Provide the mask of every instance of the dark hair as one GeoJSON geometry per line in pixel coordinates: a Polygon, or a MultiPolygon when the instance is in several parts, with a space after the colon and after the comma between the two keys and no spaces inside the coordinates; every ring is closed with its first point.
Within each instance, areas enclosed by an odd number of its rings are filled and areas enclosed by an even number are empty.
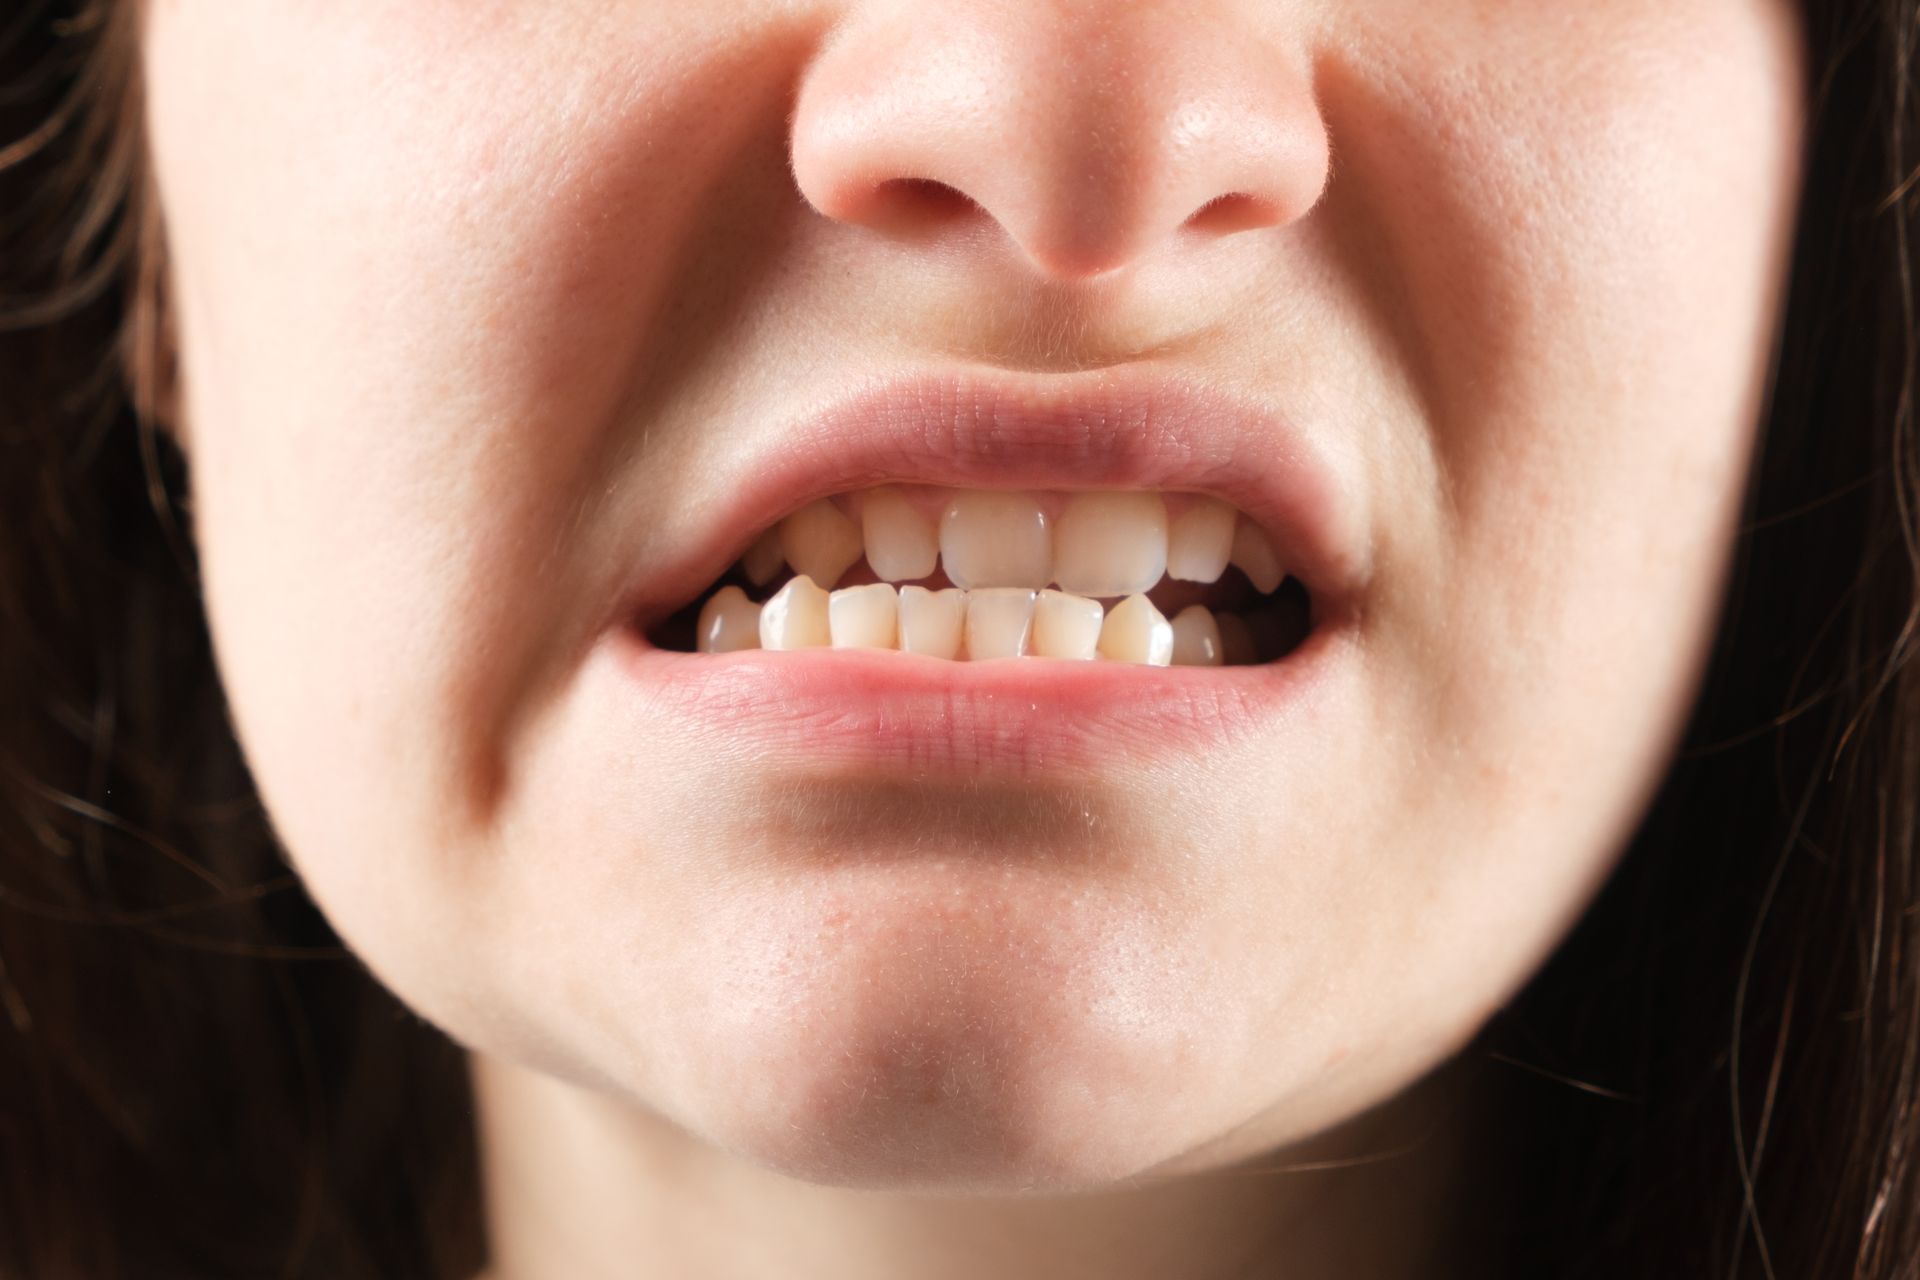
{"type": "MultiPolygon", "coordinates": [[[[134,5],[123,0],[22,0],[0,23],[0,648],[0,1277],[470,1276],[484,1263],[472,1104],[463,1051],[400,1004],[343,946],[301,888],[264,818],[226,714],[198,594],[187,469],[163,431],[173,409],[162,234],[144,163],[134,5]]],[[[1473,1045],[1501,1081],[1507,1132],[1526,1164],[1513,1224],[1519,1275],[1907,1277],[1920,1266],[1920,697],[1912,659],[1920,634],[1920,460],[1914,448],[1915,268],[1908,255],[1920,183],[1912,68],[1920,0],[1808,0],[1809,148],[1782,343],[1721,630],[1686,739],[1620,868],[1553,958],[1473,1045]]]]}
{"type": "Polygon", "coordinates": [[[0,558],[0,1277],[39,1280],[123,1277],[471,1277],[483,1264],[472,1107],[463,1051],[395,1000],[344,948],[302,889],[274,840],[226,716],[199,597],[182,458],[152,421],[172,412],[160,235],[144,171],[134,5],[106,0],[26,0],[0,18],[0,558]]]}

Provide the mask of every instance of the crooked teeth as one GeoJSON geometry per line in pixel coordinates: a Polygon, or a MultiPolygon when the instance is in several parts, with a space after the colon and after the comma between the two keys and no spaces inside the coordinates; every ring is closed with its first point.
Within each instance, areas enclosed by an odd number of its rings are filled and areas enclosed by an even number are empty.
{"type": "Polygon", "coordinates": [[[780,528],[776,526],[767,530],[755,541],[742,558],[742,568],[749,581],[756,586],[765,586],[777,577],[786,564],[785,556],[782,549],[780,528]]]}
{"type": "Polygon", "coordinates": [[[941,560],[949,579],[960,588],[1040,588],[1047,585],[1053,574],[1052,530],[1041,506],[1030,494],[992,491],[967,491],[956,494],[948,504],[941,523],[939,538],[941,560]]]}
{"type": "MultiPolygon", "coordinates": [[[[1287,577],[1285,567],[1269,535],[1225,502],[1199,495],[1107,490],[1049,494],[993,490],[935,490],[887,485],[842,500],[821,498],[794,512],[755,539],[737,566],[744,582],[763,588],[791,569],[794,576],[761,606],[736,585],[721,587],[700,609],[693,644],[702,653],[818,647],[892,649],[948,659],[1028,656],[1186,666],[1246,665],[1285,651],[1301,616],[1270,599],[1219,612],[1195,603],[1166,618],[1146,593],[1163,579],[1213,584],[1234,564],[1257,592],[1270,597],[1287,577]],[[942,570],[953,586],[936,589],[910,580],[936,578],[942,570]],[[865,565],[847,588],[838,585],[864,558],[865,565]]],[[[1222,589],[1221,601],[1241,600],[1245,590],[1236,584],[1222,589]]]]}
{"type": "Polygon", "coordinates": [[[762,606],[751,601],[739,587],[729,585],[716,592],[702,608],[697,625],[697,650],[704,653],[722,653],[761,647],[759,629],[762,606]]]}
{"type": "Polygon", "coordinates": [[[1053,579],[1067,592],[1102,597],[1130,595],[1150,589],[1165,573],[1168,554],[1168,529],[1165,505],[1159,494],[1148,492],[1094,492],[1073,495],[1061,513],[1054,535],[1053,579]]]}
{"type": "Polygon", "coordinates": [[[830,500],[820,499],[789,515],[779,526],[780,543],[786,561],[799,573],[828,588],[835,587],[848,568],[862,557],[863,547],[860,529],[830,500]]]}
{"type": "Polygon", "coordinates": [[[1100,635],[1098,650],[1104,656],[1114,660],[1162,666],[1170,665],[1173,648],[1172,625],[1144,595],[1136,594],[1127,598],[1107,613],[1100,635]]]}
{"type": "Polygon", "coordinates": [[[878,583],[827,592],[806,575],[798,575],[763,605],[754,604],[738,586],[724,586],[702,606],[697,629],[697,651],[714,654],[756,648],[787,650],[818,647],[892,649],[950,660],[964,654],[974,660],[1028,656],[1085,661],[1099,659],[1154,665],[1213,666],[1252,664],[1261,645],[1274,648],[1281,625],[1273,608],[1260,611],[1250,620],[1195,604],[1183,609],[1170,622],[1144,594],[1135,594],[1106,611],[1098,600],[1050,589],[1037,592],[1021,588],[941,589],[878,583]]]}
{"type": "Polygon", "coordinates": [[[866,493],[862,508],[862,526],[866,556],[875,576],[888,581],[904,581],[928,577],[933,573],[940,548],[932,524],[897,489],[881,488],[866,493]]]}
{"type": "Polygon", "coordinates": [[[899,647],[903,651],[947,659],[954,659],[960,651],[967,609],[966,593],[956,587],[937,591],[910,585],[900,589],[898,624],[899,647]]]}
{"type": "Polygon", "coordinates": [[[1182,610],[1171,620],[1172,640],[1172,665],[1220,666],[1224,663],[1221,629],[1211,610],[1196,604],[1182,610]]]}
{"type": "Polygon", "coordinates": [[[1211,499],[1201,499],[1174,520],[1168,535],[1167,574],[1174,579],[1204,583],[1217,582],[1229,562],[1234,542],[1236,512],[1227,504],[1211,499]]]}
{"type": "Polygon", "coordinates": [[[1097,646],[1103,623],[1103,610],[1099,601],[1054,590],[1039,592],[1034,611],[1032,650],[1035,656],[1092,661],[1097,655],[1097,646]]]}
{"type": "Polygon", "coordinates": [[[889,584],[879,583],[837,590],[831,593],[828,600],[829,626],[832,646],[836,648],[852,647],[890,649],[897,647],[898,593],[889,584]]]}
{"type": "Polygon", "coordinates": [[[1242,570],[1256,589],[1263,593],[1270,593],[1276,589],[1284,577],[1284,571],[1268,538],[1258,527],[1242,519],[1235,529],[1231,562],[1242,570]]]}
{"type": "Polygon", "coordinates": [[[1037,593],[1033,590],[1014,588],[982,588],[967,592],[966,643],[969,659],[974,660],[1021,656],[1027,654],[1037,593]]]}
{"type": "Polygon", "coordinates": [[[762,608],[759,620],[760,646],[771,651],[830,646],[829,594],[805,574],[800,574],[783,586],[762,608]]]}

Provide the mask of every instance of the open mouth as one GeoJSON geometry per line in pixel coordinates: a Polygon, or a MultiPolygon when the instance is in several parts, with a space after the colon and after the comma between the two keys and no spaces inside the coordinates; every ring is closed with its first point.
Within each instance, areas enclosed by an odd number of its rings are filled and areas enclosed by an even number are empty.
{"type": "Polygon", "coordinates": [[[634,574],[597,625],[608,683],[594,686],[608,724],[683,735],[691,750],[755,769],[953,771],[1037,779],[1212,750],[1240,737],[1303,734],[1353,695],[1372,562],[1354,454],[1295,415],[1227,390],[1144,367],[1048,375],[949,369],[871,381],[812,406],[714,463],[668,554],[633,557],[634,574]]]}
{"type": "Polygon", "coordinates": [[[1201,667],[1254,665],[1279,661],[1299,646],[1314,628],[1313,602],[1275,536],[1222,499],[1202,493],[1147,490],[1009,490],[892,483],[814,499],[759,533],[724,573],[689,603],[648,629],[648,640],[662,650],[716,654],[747,650],[859,649],[911,653],[952,661],[1023,658],[1201,667]]]}

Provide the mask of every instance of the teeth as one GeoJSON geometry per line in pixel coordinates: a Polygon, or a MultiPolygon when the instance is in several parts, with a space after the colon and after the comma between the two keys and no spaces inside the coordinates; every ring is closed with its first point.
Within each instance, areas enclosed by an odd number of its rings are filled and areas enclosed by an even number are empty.
{"type": "Polygon", "coordinates": [[[1225,665],[1249,665],[1257,662],[1257,649],[1252,631],[1243,617],[1233,613],[1223,613],[1216,616],[1215,621],[1220,633],[1222,658],[1225,665]]]}
{"type": "Polygon", "coordinates": [[[780,529],[776,526],[765,531],[748,550],[742,558],[742,569],[749,581],[756,586],[765,586],[776,578],[787,563],[781,547],[780,529]]]}
{"type": "Polygon", "coordinates": [[[1108,659],[1162,666],[1170,665],[1173,645],[1172,625],[1144,595],[1135,593],[1107,613],[1098,644],[1099,652],[1108,659]]]}
{"type": "Polygon", "coordinates": [[[959,652],[967,610],[967,593],[957,588],[938,590],[909,585],[900,589],[898,608],[898,637],[900,650],[953,660],[959,652]]]}
{"type": "Polygon", "coordinates": [[[1213,499],[1199,499],[1173,522],[1168,536],[1167,575],[1174,579],[1204,583],[1217,582],[1228,563],[1233,550],[1236,514],[1231,506],[1213,499]]]}
{"type": "Polygon", "coordinates": [[[1171,620],[1172,638],[1172,665],[1223,666],[1222,633],[1212,612],[1204,606],[1195,604],[1181,611],[1171,620]]]}
{"type": "Polygon", "coordinates": [[[801,573],[783,586],[762,608],[759,621],[760,646],[771,651],[830,646],[829,595],[807,575],[801,573]]]}
{"type": "Polygon", "coordinates": [[[787,650],[818,647],[892,649],[948,660],[971,659],[1029,656],[1081,661],[1097,659],[1154,665],[1210,666],[1255,664],[1261,652],[1281,653],[1294,622],[1283,607],[1267,606],[1247,615],[1213,612],[1203,605],[1190,605],[1168,621],[1146,595],[1135,593],[1106,613],[1098,600],[1055,590],[927,588],[876,583],[827,592],[803,574],[792,579],[763,606],[753,603],[737,585],[723,586],[702,606],[696,628],[696,651],[716,654],[745,649],[787,650]]]}
{"type": "Polygon", "coordinates": [[[1040,504],[1029,494],[993,491],[961,491],[954,496],[943,515],[939,537],[941,559],[948,578],[959,588],[1042,588],[1052,577],[1052,531],[1040,504]]]}
{"type": "Polygon", "coordinates": [[[974,660],[1021,656],[1026,653],[1033,620],[1036,592],[1032,590],[1009,588],[984,588],[968,592],[966,622],[966,643],[969,659],[974,660]]]}
{"type": "MultiPolygon", "coordinates": [[[[1287,572],[1267,532],[1223,501],[1200,495],[1110,490],[1055,493],[949,489],[925,500],[919,490],[889,484],[860,493],[816,500],[761,533],[741,556],[732,576],[700,607],[693,642],[699,653],[822,647],[892,649],[951,660],[1023,656],[1187,666],[1248,665],[1282,655],[1310,621],[1293,600],[1273,598],[1287,572]],[[1169,620],[1147,594],[1162,580],[1217,583],[1230,563],[1265,600],[1249,600],[1228,614],[1191,603],[1169,620]],[[760,606],[735,582],[765,588],[791,572],[791,580],[760,606]]],[[[1164,592],[1169,600],[1196,598],[1193,590],[1164,592]]],[[[1212,603],[1241,599],[1236,586],[1212,603]]]]}
{"type": "Polygon", "coordinates": [[[1035,656],[1068,659],[1090,660],[1095,658],[1103,621],[1103,610],[1099,601],[1054,590],[1044,590],[1039,593],[1034,610],[1030,650],[1035,656]]]}
{"type": "Polygon", "coordinates": [[[739,587],[730,585],[720,589],[702,608],[697,625],[697,651],[704,653],[722,653],[760,647],[759,624],[762,607],[751,601],[739,587]]]}
{"type": "Polygon", "coordinates": [[[906,581],[928,577],[933,573],[938,553],[938,543],[932,524],[895,488],[879,488],[866,494],[862,505],[862,525],[866,558],[876,577],[890,581],[906,581]]]}
{"type": "Polygon", "coordinates": [[[1168,528],[1164,501],[1153,492],[1097,492],[1077,494],[1069,499],[1054,531],[1053,577],[1065,591],[1091,597],[1123,596],[1149,590],[1165,573],[1168,554],[1168,528]]]}
{"type": "Polygon", "coordinates": [[[1284,578],[1284,571],[1270,542],[1264,533],[1249,521],[1240,520],[1234,534],[1231,562],[1244,572],[1257,591],[1264,594],[1274,591],[1284,578]]]}
{"type": "Polygon", "coordinates": [[[831,501],[822,498],[788,516],[779,526],[781,547],[786,560],[797,572],[828,588],[835,587],[843,574],[862,556],[863,547],[859,528],[831,501]]]}
{"type": "Polygon", "coordinates": [[[897,648],[898,593],[886,582],[833,591],[828,598],[829,628],[833,648],[897,648]]]}

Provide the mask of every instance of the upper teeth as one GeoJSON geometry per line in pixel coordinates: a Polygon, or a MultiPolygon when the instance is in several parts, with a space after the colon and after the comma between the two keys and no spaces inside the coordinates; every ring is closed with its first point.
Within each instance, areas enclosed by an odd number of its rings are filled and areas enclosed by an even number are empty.
{"type": "Polygon", "coordinates": [[[1266,533],[1219,500],[1196,495],[1111,490],[1059,495],[1004,491],[907,491],[890,486],[848,496],[858,504],[857,521],[832,500],[820,499],[794,512],[752,546],[741,562],[752,582],[771,582],[783,563],[830,589],[864,554],[876,577],[896,583],[932,576],[938,561],[955,586],[1041,588],[1051,585],[1088,597],[1120,597],[1149,590],[1163,575],[1193,582],[1215,582],[1230,562],[1240,567],[1260,591],[1272,591],[1286,574],[1266,533]]]}
{"type": "Polygon", "coordinates": [[[1144,595],[1164,576],[1203,584],[1218,580],[1229,562],[1239,567],[1258,591],[1272,592],[1286,573],[1268,535],[1223,502],[1199,495],[1125,491],[1048,494],[1005,491],[906,489],[889,486],[849,496],[852,514],[835,500],[820,499],[794,512],[755,541],[740,561],[747,581],[768,585],[789,565],[797,575],[761,607],[736,587],[723,588],[707,601],[698,622],[697,645],[705,653],[752,647],[781,649],[819,646],[893,648],[942,656],[1043,656],[1210,665],[1240,658],[1242,626],[1228,635],[1204,607],[1192,606],[1170,622],[1144,595]],[[863,555],[880,583],[831,591],[863,555]],[[895,588],[887,584],[932,577],[938,563],[956,589],[895,588]],[[1120,599],[1109,611],[1100,598],[1120,599]]]}

